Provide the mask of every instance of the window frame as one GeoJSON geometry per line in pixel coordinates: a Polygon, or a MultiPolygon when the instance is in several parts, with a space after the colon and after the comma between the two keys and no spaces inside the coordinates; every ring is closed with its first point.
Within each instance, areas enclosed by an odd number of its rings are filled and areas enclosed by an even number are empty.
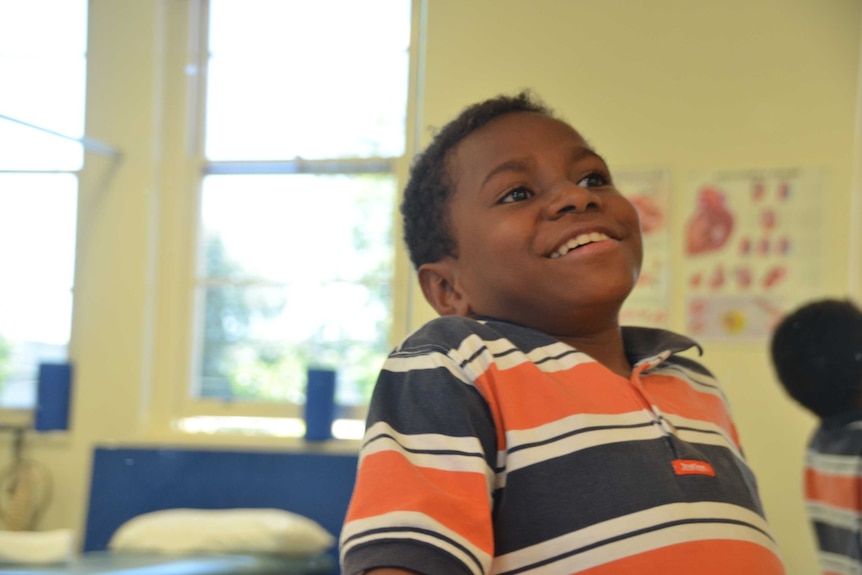
{"type": "MultiPolygon", "coordinates": [[[[164,157],[171,159],[163,166],[162,181],[166,187],[160,212],[164,237],[160,242],[181,248],[174,258],[160,252],[159,267],[160,286],[154,332],[166,337],[154,336],[152,378],[145,434],[150,437],[187,437],[194,434],[179,428],[179,422],[188,418],[207,417],[302,418],[303,406],[298,404],[216,400],[194,397],[192,393],[199,351],[196,347],[196,326],[200,325],[203,310],[196,300],[199,287],[197,268],[200,230],[201,183],[207,175],[252,174],[343,174],[382,173],[395,175],[397,204],[406,179],[418,132],[415,128],[424,41],[425,0],[411,0],[411,24],[404,154],[399,157],[350,158],[333,160],[209,161],[204,157],[206,84],[208,49],[209,0],[189,0],[185,6],[168,5],[164,75],[164,120],[182,127],[182,137],[165,133],[162,139],[164,157]]],[[[395,255],[392,280],[392,319],[389,337],[390,345],[404,337],[409,329],[412,267],[400,241],[401,230],[397,206],[393,206],[393,239],[395,255]]],[[[340,408],[336,416],[365,421],[367,405],[340,408]]],[[[225,432],[219,438],[242,435],[225,432]]]]}
{"type": "MultiPolygon", "coordinates": [[[[81,175],[85,168],[87,154],[93,153],[108,157],[115,164],[121,159],[121,153],[111,145],[93,138],[65,133],[19,117],[7,115],[5,110],[0,110],[0,124],[13,124],[30,132],[35,132],[54,140],[62,140],[76,144],[80,160],[75,167],[57,167],[70,162],[61,161],[50,167],[0,167],[0,175],[18,174],[32,176],[52,176],[60,174],[70,176],[74,181],[74,213],[68,215],[74,219],[75,236],[78,234],[79,208],[81,189],[81,175]]],[[[31,428],[34,424],[38,404],[37,391],[39,362],[58,360],[42,357],[37,358],[32,381],[34,402],[32,406],[23,407],[0,404],[0,428],[31,428]]],[[[78,251],[77,237],[71,253],[72,274],[70,284],[57,289],[68,290],[71,301],[71,307],[69,311],[69,330],[65,345],[64,361],[72,362],[72,350],[75,344],[75,319],[74,315],[78,251]]],[[[83,50],[79,55],[83,57],[84,86],[81,94],[80,127],[82,135],[86,121],[87,89],[86,84],[88,72],[89,59],[87,49],[89,6],[84,1],[81,5],[84,14],[77,14],[84,17],[83,50]]]]}

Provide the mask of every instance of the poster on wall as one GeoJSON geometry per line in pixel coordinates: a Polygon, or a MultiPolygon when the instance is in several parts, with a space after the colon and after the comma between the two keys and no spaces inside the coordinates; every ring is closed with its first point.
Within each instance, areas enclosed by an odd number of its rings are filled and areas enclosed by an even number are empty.
{"type": "Polygon", "coordinates": [[[632,293],[621,310],[620,321],[623,325],[635,325],[666,328],[668,320],[669,245],[668,212],[670,192],[670,181],[669,172],[662,170],[622,170],[614,172],[614,181],[616,186],[634,205],[638,211],[642,223],[644,257],[640,276],[632,293]]]}
{"type": "Polygon", "coordinates": [[[757,340],[769,337],[775,324],[788,309],[799,301],[818,293],[820,273],[820,254],[823,225],[821,208],[824,177],[821,170],[788,169],[784,170],[739,171],[718,172],[695,177],[686,191],[684,207],[684,270],[687,292],[687,333],[693,337],[732,340],[757,340]]]}

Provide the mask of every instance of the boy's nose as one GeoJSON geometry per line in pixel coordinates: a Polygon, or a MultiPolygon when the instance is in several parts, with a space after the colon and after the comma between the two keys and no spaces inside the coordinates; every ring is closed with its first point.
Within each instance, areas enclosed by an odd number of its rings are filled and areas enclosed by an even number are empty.
{"type": "Polygon", "coordinates": [[[579,213],[598,208],[602,205],[599,195],[595,193],[589,188],[579,186],[573,182],[567,181],[558,184],[550,191],[548,204],[546,208],[548,217],[555,218],[570,212],[579,213]]]}

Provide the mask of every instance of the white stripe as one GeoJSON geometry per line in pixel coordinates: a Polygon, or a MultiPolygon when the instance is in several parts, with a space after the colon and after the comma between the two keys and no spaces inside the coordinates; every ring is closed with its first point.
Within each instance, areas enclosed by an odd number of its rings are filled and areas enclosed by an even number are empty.
{"type": "Polygon", "coordinates": [[[479,336],[475,334],[469,334],[460,344],[458,348],[450,351],[449,359],[463,371],[468,379],[473,382],[492,365],[494,361],[492,348],[499,347],[511,348],[511,344],[506,340],[499,340],[486,342],[479,336]],[[468,362],[468,358],[473,358],[468,362]]]}
{"type": "Polygon", "coordinates": [[[680,365],[670,363],[666,363],[659,366],[658,368],[642,374],[642,377],[647,377],[651,375],[661,375],[670,376],[682,380],[697,392],[709,394],[716,396],[726,403],[726,398],[718,382],[714,377],[694,371],[680,365]]]}
{"type": "MultiPolygon", "coordinates": [[[[530,429],[509,431],[506,435],[509,452],[507,456],[498,455],[498,467],[509,472],[584,449],[618,442],[651,440],[663,437],[666,433],[657,425],[638,427],[626,427],[619,429],[602,429],[607,426],[630,426],[655,422],[650,412],[644,410],[615,415],[599,414],[582,414],[569,417],[530,429]],[[539,444],[528,448],[513,450],[513,448],[534,443],[539,444]],[[592,427],[600,428],[593,431],[582,431],[592,427]]],[[[742,455],[721,427],[711,423],[672,415],[667,417],[673,424],[700,428],[694,430],[674,429],[675,434],[682,440],[693,444],[712,445],[727,448],[742,462],[742,455]]],[[[498,476],[497,487],[505,485],[505,479],[498,476]]]]}
{"type": "Polygon", "coordinates": [[[479,440],[473,436],[454,436],[436,433],[430,434],[404,434],[396,430],[383,420],[369,427],[366,431],[364,440],[363,451],[367,453],[382,451],[374,445],[386,440],[386,436],[391,436],[399,445],[408,450],[421,451],[454,451],[483,456],[482,446],[479,440]]]}
{"type": "Polygon", "coordinates": [[[453,359],[438,350],[434,350],[422,355],[392,355],[384,363],[383,370],[395,373],[402,373],[414,371],[430,370],[442,367],[446,369],[457,379],[464,383],[472,385],[472,380],[466,377],[465,373],[457,367],[457,363],[453,363],[453,359]]]}
{"type": "Polygon", "coordinates": [[[508,452],[505,450],[499,450],[497,456],[497,469],[501,471],[496,476],[494,485],[495,489],[501,489],[505,487],[507,482],[507,472],[506,467],[508,459],[508,452]]]}
{"type": "Polygon", "coordinates": [[[506,339],[486,341],[477,335],[469,335],[461,344],[455,353],[459,358],[473,358],[469,363],[467,371],[477,377],[483,373],[492,365],[501,370],[511,369],[525,363],[531,363],[542,372],[549,373],[566,370],[580,364],[595,362],[590,357],[561,342],[556,342],[552,344],[534,349],[526,354],[506,339]],[[552,360],[548,359],[562,355],[565,357],[552,360]],[[478,350],[485,348],[480,354],[478,350]]]}
{"type": "Polygon", "coordinates": [[[733,442],[726,436],[722,434],[717,435],[703,431],[691,430],[678,430],[676,435],[683,441],[694,444],[707,445],[713,445],[726,448],[733,453],[738,460],[745,461],[744,457],[733,442]]]}
{"type": "Polygon", "coordinates": [[[679,503],[667,505],[635,513],[608,521],[498,557],[495,561],[492,573],[500,573],[511,570],[524,568],[560,554],[561,550],[574,550],[597,544],[601,545],[592,549],[525,571],[533,575],[566,575],[673,544],[714,539],[727,539],[752,542],[767,548],[777,555],[778,551],[774,542],[758,530],[749,526],[725,523],[688,523],[651,531],[605,544],[600,543],[614,537],[653,527],[666,522],[682,520],[712,520],[717,518],[741,521],[768,532],[765,522],[762,517],[744,508],[724,503],[703,502],[699,503],[679,503]]]}
{"type": "Polygon", "coordinates": [[[583,353],[575,350],[571,346],[561,343],[555,343],[550,345],[537,348],[526,354],[527,360],[535,364],[542,372],[549,373],[565,371],[580,364],[595,363],[595,360],[583,353]]]}
{"type": "Polygon", "coordinates": [[[637,361],[632,367],[637,371],[646,371],[658,365],[667,359],[672,355],[672,351],[666,350],[656,355],[645,357],[637,361]]]}
{"type": "Polygon", "coordinates": [[[510,449],[516,446],[547,441],[561,435],[579,431],[590,428],[597,427],[632,426],[650,424],[655,422],[654,416],[647,410],[638,410],[619,414],[591,414],[587,413],[572,415],[532,428],[520,430],[510,430],[506,432],[506,441],[510,449]]]}
{"type": "Polygon", "coordinates": [[[822,502],[807,500],[806,505],[811,519],[825,524],[853,531],[858,531],[860,519],[858,512],[836,507],[822,502]]]}
{"type": "Polygon", "coordinates": [[[528,362],[544,373],[550,373],[568,370],[580,364],[594,363],[593,359],[563,343],[557,343],[535,349],[528,354],[524,354],[505,339],[486,342],[477,335],[471,334],[462,341],[458,348],[447,353],[439,348],[429,346],[425,349],[413,349],[408,352],[397,352],[388,357],[382,369],[396,373],[434,369],[442,367],[446,369],[460,381],[471,385],[493,365],[499,370],[507,370],[528,362]],[[559,359],[547,360],[551,357],[567,354],[559,359]]]}
{"type": "Polygon", "coordinates": [[[826,474],[838,476],[851,477],[859,475],[862,468],[862,457],[819,453],[809,449],[806,453],[806,465],[809,467],[826,474]]]}
{"type": "Polygon", "coordinates": [[[384,451],[394,451],[402,455],[415,466],[446,470],[486,473],[491,472],[484,458],[481,444],[476,437],[468,436],[463,437],[440,434],[402,434],[385,422],[380,421],[369,427],[366,433],[361,454],[362,458],[384,451]],[[425,453],[426,451],[439,452],[453,451],[458,453],[425,453]]]}
{"type": "MultiPolygon", "coordinates": [[[[596,361],[587,355],[581,352],[575,352],[556,359],[546,359],[535,366],[545,373],[564,372],[578,365],[596,363],[596,361]]],[[[530,361],[535,362],[543,358],[534,358],[536,351],[529,353],[530,361]]]]}
{"type": "Polygon", "coordinates": [[[662,413],[663,418],[673,426],[673,433],[683,441],[698,444],[716,445],[726,447],[732,451],[740,460],[744,458],[732,438],[727,433],[725,429],[711,421],[687,418],[676,414],[662,413]],[[695,429],[678,429],[682,427],[695,429]]]}
{"type": "Polygon", "coordinates": [[[341,535],[342,546],[340,552],[342,560],[353,547],[381,538],[391,539],[396,538],[424,542],[440,549],[458,559],[476,575],[487,573],[491,563],[491,556],[454,531],[425,514],[416,512],[397,511],[382,515],[350,521],[345,526],[341,535]],[[444,539],[406,530],[399,532],[390,530],[397,527],[421,529],[436,533],[457,543],[453,544],[444,539]],[[481,563],[481,570],[472,558],[456,545],[467,549],[481,563]],[[388,529],[383,533],[363,535],[363,533],[377,529],[388,529]],[[352,537],[356,538],[348,541],[352,537]]]}
{"type": "Polygon", "coordinates": [[[830,552],[820,551],[818,555],[821,570],[834,572],[843,575],[862,575],[862,566],[856,561],[848,557],[830,552]]]}
{"type": "Polygon", "coordinates": [[[647,412],[633,412],[617,416],[599,415],[580,415],[568,417],[563,420],[521,432],[508,432],[507,438],[516,434],[511,440],[507,439],[509,450],[506,467],[508,473],[528,466],[582,450],[602,445],[625,442],[657,439],[665,436],[665,432],[657,425],[650,425],[642,427],[615,429],[600,428],[588,431],[583,431],[594,425],[609,425],[648,422],[654,421],[647,412]],[[545,443],[514,451],[512,447],[525,444],[524,439],[529,438],[535,440],[543,437],[558,438],[545,443]],[[577,433],[560,437],[560,432],[567,430],[581,430],[577,433]],[[547,431],[543,428],[556,428],[552,434],[531,433],[535,431],[547,431]],[[566,420],[572,420],[576,425],[565,425],[566,420]]]}

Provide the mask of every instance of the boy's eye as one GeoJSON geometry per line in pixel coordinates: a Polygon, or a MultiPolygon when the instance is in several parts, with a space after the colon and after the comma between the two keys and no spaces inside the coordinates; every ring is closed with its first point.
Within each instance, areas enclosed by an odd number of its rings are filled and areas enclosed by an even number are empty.
{"type": "Polygon", "coordinates": [[[532,196],[532,191],[525,187],[521,186],[513,189],[500,199],[500,203],[511,203],[524,201],[528,199],[532,196]]]}
{"type": "Polygon", "coordinates": [[[599,187],[604,186],[609,184],[609,178],[603,174],[599,172],[594,172],[589,174],[576,183],[581,187],[599,187]]]}

